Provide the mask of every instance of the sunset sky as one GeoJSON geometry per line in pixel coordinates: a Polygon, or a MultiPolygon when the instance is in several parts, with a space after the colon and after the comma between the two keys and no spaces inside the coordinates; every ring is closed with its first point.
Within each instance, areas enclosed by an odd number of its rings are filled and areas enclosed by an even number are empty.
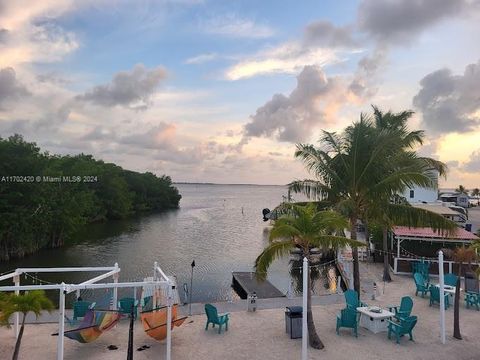
{"type": "Polygon", "coordinates": [[[303,1],[127,0],[68,0],[14,1],[0,0],[0,137],[18,133],[52,153],[67,154],[87,153],[129,169],[170,175],[174,181],[234,183],[283,184],[308,175],[293,157],[296,142],[316,142],[321,130],[340,130],[376,105],[385,110],[415,110],[410,128],[427,130],[427,141],[419,152],[445,161],[449,167],[448,177],[440,186],[453,187],[462,184],[469,188],[480,186],[480,0],[423,0],[303,1]]]}

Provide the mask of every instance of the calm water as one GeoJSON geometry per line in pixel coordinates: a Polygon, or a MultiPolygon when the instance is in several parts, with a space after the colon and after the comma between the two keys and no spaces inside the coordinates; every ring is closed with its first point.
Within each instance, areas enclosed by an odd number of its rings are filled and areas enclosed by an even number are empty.
{"type": "MultiPolygon", "coordinates": [[[[121,268],[120,281],[139,280],[151,275],[154,261],[158,261],[161,268],[168,274],[176,275],[180,290],[183,283],[190,283],[191,263],[195,259],[193,301],[229,300],[237,297],[230,287],[232,271],[252,271],[255,259],[267,243],[268,230],[269,224],[262,221],[261,210],[266,207],[272,209],[282,201],[282,195],[286,195],[286,188],[281,186],[215,185],[177,185],[182,196],[181,206],[179,210],[121,221],[114,221],[86,226],[73,243],[60,249],[46,250],[20,260],[0,264],[0,272],[21,267],[100,266],[112,266],[117,261],[121,268]]],[[[289,259],[287,258],[275,262],[270,269],[269,278],[271,282],[283,291],[287,290],[290,282],[289,259]]],[[[37,274],[39,278],[49,281],[70,283],[84,280],[88,278],[87,274],[71,273],[60,277],[46,274],[37,274]]],[[[84,297],[95,296],[86,293],[84,297]]]]}

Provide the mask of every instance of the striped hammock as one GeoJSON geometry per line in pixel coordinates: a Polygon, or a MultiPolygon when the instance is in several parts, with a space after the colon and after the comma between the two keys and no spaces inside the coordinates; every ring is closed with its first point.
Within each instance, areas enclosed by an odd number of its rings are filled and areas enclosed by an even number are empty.
{"type": "MultiPolygon", "coordinates": [[[[148,335],[154,339],[160,341],[166,338],[167,334],[167,306],[163,307],[141,313],[141,318],[144,329],[147,335],[148,335]]],[[[188,317],[177,318],[177,305],[172,306],[172,322],[171,329],[173,330],[174,326],[178,327],[182,325],[187,318],[188,317]]]]}
{"type": "MultiPolygon", "coordinates": [[[[99,311],[89,310],[86,314],[78,328],[64,332],[64,336],[81,343],[88,343],[97,339],[104,331],[108,331],[117,324],[121,317],[121,313],[110,311],[99,311]]],[[[58,335],[58,332],[52,335],[58,335]]]]}

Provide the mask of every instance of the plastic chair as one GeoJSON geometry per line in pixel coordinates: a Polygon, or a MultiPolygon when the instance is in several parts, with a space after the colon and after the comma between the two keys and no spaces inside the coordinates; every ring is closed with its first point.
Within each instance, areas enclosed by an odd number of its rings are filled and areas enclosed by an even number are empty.
{"type": "Polygon", "coordinates": [[[75,301],[73,305],[73,321],[77,321],[79,318],[83,318],[86,314],[88,310],[90,310],[94,308],[96,304],[95,302],[85,301],[75,301]]]}
{"type": "Polygon", "coordinates": [[[118,305],[118,309],[120,313],[127,314],[131,314],[132,310],[132,305],[133,307],[134,319],[136,319],[137,315],[137,307],[139,303],[138,301],[133,298],[126,297],[119,300],[118,305]]]}
{"type": "Polygon", "coordinates": [[[415,297],[416,296],[418,296],[418,292],[421,292],[422,299],[424,296],[424,295],[430,291],[429,288],[427,281],[426,283],[424,277],[419,273],[415,273],[414,275],[414,279],[416,287],[415,297]]]}
{"type": "Polygon", "coordinates": [[[389,311],[395,313],[395,318],[399,321],[410,316],[413,308],[413,300],[408,296],[404,296],[406,297],[402,297],[401,301],[400,306],[389,306],[389,311]]]}
{"type": "MultiPolygon", "coordinates": [[[[440,291],[439,287],[435,286],[436,285],[431,285],[430,288],[430,306],[434,305],[435,303],[439,303],[440,305],[440,291]]],[[[444,299],[445,309],[448,309],[449,305],[449,294],[447,293],[444,294],[445,300],[444,299]]]]}
{"type": "Polygon", "coordinates": [[[346,302],[347,308],[351,309],[356,311],[357,307],[364,307],[368,306],[368,304],[361,302],[359,299],[358,293],[355,290],[349,289],[344,294],[346,302]]]}
{"type": "Polygon", "coordinates": [[[410,338],[410,341],[413,341],[413,336],[412,331],[415,326],[417,322],[417,316],[410,316],[400,320],[399,324],[388,319],[388,339],[391,339],[391,334],[394,333],[396,338],[396,343],[399,344],[400,337],[406,334],[408,334],[410,338]]]}
{"type": "Polygon", "coordinates": [[[358,315],[359,315],[357,311],[349,308],[346,308],[341,310],[341,312],[337,314],[336,325],[336,332],[338,336],[339,334],[339,329],[342,327],[350,328],[352,329],[355,336],[356,337],[358,337],[358,315]]]}
{"type": "Polygon", "coordinates": [[[213,329],[215,325],[219,325],[219,329],[218,332],[220,335],[222,327],[224,324],[225,326],[225,330],[228,331],[228,329],[229,313],[222,314],[218,314],[216,307],[210,304],[206,304],[205,307],[205,312],[207,316],[207,320],[205,328],[205,330],[208,330],[208,326],[211,322],[213,329]]]}
{"type": "Polygon", "coordinates": [[[457,283],[458,278],[455,274],[449,273],[445,275],[444,276],[444,284],[450,286],[455,287],[457,283]]]}
{"type": "Polygon", "coordinates": [[[479,308],[480,302],[480,293],[472,292],[466,292],[465,295],[465,300],[466,308],[470,308],[470,306],[475,306],[478,312],[480,310],[480,306],[479,308]]]}

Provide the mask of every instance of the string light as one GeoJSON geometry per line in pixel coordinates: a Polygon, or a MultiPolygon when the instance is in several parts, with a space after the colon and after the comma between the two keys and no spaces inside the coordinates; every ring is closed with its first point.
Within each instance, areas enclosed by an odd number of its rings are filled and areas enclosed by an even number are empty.
{"type": "Polygon", "coordinates": [[[56,283],[51,282],[44,280],[41,279],[36,276],[34,276],[28,273],[24,273],[25,275],[25,280],[28,277],[32,279],[34,283],[34,284],[45,285],[43,284],[51,285],[55,285],[56,283]]]}

